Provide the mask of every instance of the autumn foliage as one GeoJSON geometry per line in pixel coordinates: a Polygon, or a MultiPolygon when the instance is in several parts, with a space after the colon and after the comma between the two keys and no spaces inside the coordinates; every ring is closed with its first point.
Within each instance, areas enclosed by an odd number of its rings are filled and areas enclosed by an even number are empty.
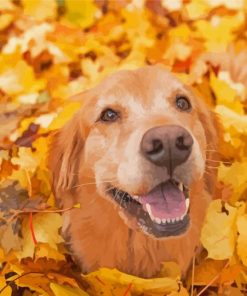
{"type": "Polygon", "coordinates": [[[243,0],[146,0],[93,1],[89,0],[0,0],[0,191],[0,295],[58,295],[117,295],[171,295],[247,295],[247,87],[247,2],[243,0]],[[95,85],[107,75],[120,69],[133,69],[144,65],[162,63],[187,84],[192,86],[197,94],[204,98],[219,116],[224,132],[219,155],[221,162],[212,160],[208,165],[211,171],[219,165],[217,190],[208,212],[201,234],[201,239],[204,249],[200,256],[194,258],[191,270],[186,279],[181,280],[179,267],[173,262],[165,262],[158,278],[143,279],[124,274],[116,270],[103,269],[87,275],[82,275],[72,261],[69,251],[60,233],[62,219],[51,192],[49,174],[46,163],[46,156],[53,131],[63,126],[81,105],[70,97],[95,85]]]}

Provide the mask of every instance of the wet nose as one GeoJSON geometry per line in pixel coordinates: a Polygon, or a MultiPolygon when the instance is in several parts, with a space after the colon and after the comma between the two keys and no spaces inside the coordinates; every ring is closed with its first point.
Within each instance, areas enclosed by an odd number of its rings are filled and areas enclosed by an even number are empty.
{"type": "Polygon", "coordinates": [[[166,125],[152,128],[147,131],[143,136],[141,143],[141,151],[145,158],[154,164],[158,166],[163,166],[167,167],[168,171],[171,172],[173,171],[175,167],[185,162],[188,158],[191,153],[193,144],[193,139],[189,132],[184,128],[180,126],[174,125],[166,125]]]}

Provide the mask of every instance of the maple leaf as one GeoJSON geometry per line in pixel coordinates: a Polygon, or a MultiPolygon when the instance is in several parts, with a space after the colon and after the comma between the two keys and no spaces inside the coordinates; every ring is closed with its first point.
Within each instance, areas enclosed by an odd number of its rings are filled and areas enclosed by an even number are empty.
{"type": "Polygon", "coordinates": [[[67,286],[63,285],[59,285],[55,283],[51,283],[50,286],[51,289],[56,296],[88,296],[88,294],[84,291],[78,288],[74,288],[67,286]]]}
{"type": "Polygon", "coordinates": [[[1,296],[11,296],[12,294],[12,290],[10,286],[6,286],[6,280],[4,276],[0,276],[0,286],[1,296]],[[1,289],[5,288],[4,289],[4,290],[1,289]]]}
{"type": "Polygon", "coordinates": [[[163,295],[169,293],[173,291],[175,292],[179,291],[179,282],[171,278],[164,278],[144,279],[140,278],[130,275],[122,273],[115,269],[109,270],[111,269],[102,268],[97,271],[84,276],[85,280],[91,285],[92,293],[96,293],[100,294],[100,292],[105,293],[109,293],[113,292],[115,285],[122,286],[123,292],[131,283],[131,291],[139,295],[145,293],[145,295],[163,295]]]}
{"type": "Polygon", "coordinates": [[[201,241],[203,245],[208,251],[208,257],[211,258],[220,260],[225,259],[229,259],[233,254],[237,237],[236,220],[239,214],[244,212],[245,207],[245,203],[240,203],[238,208],[233,207],[225,203],[225,204],[220,200],[214,200],[210,205],[207,212],[206,219],[202,229],[201,236],[201,241]]]}
{"type": "Polygon", "coordinates": [[[28,192],[19,185],[16,181],[11,182],[7,180],[2,186],[0,193],[0,243],[7,254],[11,249],[20,250],[22,245],[21,239],[22,235],[21,226],[22,221],[20,217],[15,216],[16,211],[21,211],[24,207],[37,208],[40,204],[42,199],[38,198],[31,200],[28,197],[28,192]]]}
{"type": "MultiPolygon", "coordinates": [[[[60,214],[54,213],[38,213],[33,216],[33,227],[35,235],[37,242],[48,243],[50,248],[57,250],[57,244],[64,242],[62,238],[59,234],[59,229],[62,225],[62,218],[60,214]]],[[[22,228],[23,237],[21,240],[23,246],[22,250],[17,253],[18,258],[33,257],[34,253],[35,247],[30,230],[28,218],[26,216],[23,221],[22,228]]]]}

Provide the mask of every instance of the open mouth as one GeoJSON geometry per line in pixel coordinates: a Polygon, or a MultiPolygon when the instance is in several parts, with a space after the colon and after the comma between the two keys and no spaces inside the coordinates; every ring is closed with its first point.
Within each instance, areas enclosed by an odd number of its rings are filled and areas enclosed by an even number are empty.
{"type": "Polygon", "coordinates": [[[189,225],[189,206],[190,202],[189,195],[189,190],[183,184],[171,179],[171,180],[160,184],[151,190],[148,194],[141,196],[132,196],[128,193],[116,188],[109,190],[111,196],[120,206],[122,208],[137,219],[137,222],[142,230],[157,237],[177,236],[185,232],[189,225]]]}

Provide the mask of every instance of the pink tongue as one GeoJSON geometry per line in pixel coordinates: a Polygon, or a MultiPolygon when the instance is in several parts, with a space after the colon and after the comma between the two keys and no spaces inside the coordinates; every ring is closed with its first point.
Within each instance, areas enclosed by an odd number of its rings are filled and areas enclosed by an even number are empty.
{"type": "Polygon", "coordinates": [[[170,182],[167,182],[156,187],[148,194],[140,197],[138,201],[142,204],[145,210],[148,211],[146,206],[148,203],[151,207],[152,215],[156,218],[164,219],[181,217],[185,213],[186,209],[185,198],[184,194],[178,188],[178,187],[170,182]]]}

